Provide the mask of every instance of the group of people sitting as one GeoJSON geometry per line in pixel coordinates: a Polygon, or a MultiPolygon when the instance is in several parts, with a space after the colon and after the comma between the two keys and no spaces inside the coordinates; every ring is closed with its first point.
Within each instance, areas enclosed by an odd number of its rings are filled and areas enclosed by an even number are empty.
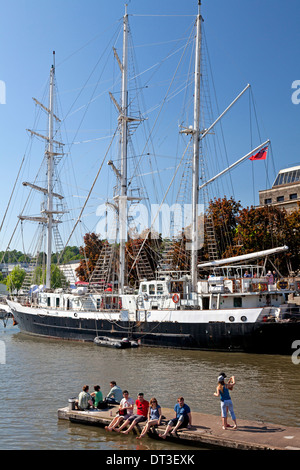
{"type": "Polygon", "coordinates": [[[121,388],[117,385],[115,381],[110,381],[110,387],[111,387],[109,392],[105,398],[103,398],[103,394],[101,390],[99,385],[94,385],[94,392],[89,392],[89,385],[84,385],[81,392],[79,394],[78,398],[75,402],[75,409],[82,411],[92,408],[101,409],[107,408],[109,404],[119,404],[122,398],[122,392],[121,388]]]}
{"type": "MultiPolygon", "coordinates": [[[[133,399],[129,397],[129,392],[124,389],[122,401],[121,400],[118,412],[109,425],[104,428],[108,431],[112,431],[113,430],[127,434],[139,423],[146,422],[146,423],[137,439],[144,437],[151,427],[160,425],[162,417],[161,407],[155,397],[151,398],[149,402],[144,399],[144,395],[141,391],[137,396],[135,403],[133,399]],[[136,407],[136,412],[134,415],[134,404],[136,407]]],[[[192,419],[190,407],[184,403],[184,397],[179,397],[174,408],[176,415],[173,419],[169,421],[164,433],[158,435],[162,438],[166,438],[170,431],[174,435],[178,429],[184,427],[190,427],[192,419]]]]}
{"type": "MultiPolygon", "coordinates": [[[[107,408],[111,404],[119,404],[118,412],[109,425],[104,428],[108,431],[113,430],[127,434],[139,423],[146,422],[141,434],[136,439],[140,439],[145,436],[152,426],[159,426],[163,417],[161,411],[161,407],[155,397],[151,398],[149,402],[145,400],[142,392],[139,393],[135,402],[129,395],[127,390],[122,391],[115,381],[110,381],[111,388],[107,396],[104,399],[99,385],[94,386],[94,392],[89,393],[89,385],[84,385],[82,390],[79,394],[78,398],[75,402],[75,409],[82,411],[92,408],[97,409],[107,408]],[[134,413],[134,406],[136,406],[136,413],[134,413]]],[[[170,433],[175,434],[178,429],[192,426],[192,420],[190,407],[184,403],[184,397],[179,397],[174,408],[175,413],[175,417],[168,422],[165,432],[159,436],[164,439],[170,433]]]]}
{"type": "MultiPolygon", "coordinates": [[[[104,399],[99,385],[94,386],[94,392],[90,393],[88,385],[84,385],[75,403],[75,409],[80,410],[85,410],[91,408],[101,409],[106,408],[111,404],[118,404],[119,408],[117,414],[105,428],[108,431],[114,431],[128,434],[137,424],[146,422],[144,427],[137,439],[144,437],[153,426],[159,426],[163,417],[161,407],[155,397],[151,398],[149,402],[144,398],[144,393],[138,393],[136,401],[131,398],[127,390],[122,391],[115,381],[110,381],[111,388],[108,394],[104,399]],[[136,413],[134,413],[134,405],[136,408],[136,413]]],[[[226,384],[225,380],[226,375],[223,371],[218,378],[218,385],[214,395],[221,398],[221,413],[223,429],[230,427],[237,428],[236,419],[233,409],[233,406],[229,392],[235,384],[235,380],[234,376],[230,377],[226,384]],[[230,426],[227,422],[227,418],[228,410],[234,422],[234,426],[230,426]]],[[[175,417],[169,421],[164,432],[158,436],[165,439],[169,433],[174,436],[179,428],[188,428],[192,427],[192,417],[190,407],[184,402],[184,398],[180,395],[174,407],[175,417]]]]}

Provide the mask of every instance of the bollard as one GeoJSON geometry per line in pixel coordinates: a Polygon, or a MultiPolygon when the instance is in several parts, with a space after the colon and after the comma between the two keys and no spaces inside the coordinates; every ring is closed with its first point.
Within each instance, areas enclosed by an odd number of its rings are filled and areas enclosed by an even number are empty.
{"type": "Polygon", "coordinates": [[[77,399],[73,398],[71,398],[68,400],[69,404],[69,411],[75,410],[75,400],[77,399]]]}

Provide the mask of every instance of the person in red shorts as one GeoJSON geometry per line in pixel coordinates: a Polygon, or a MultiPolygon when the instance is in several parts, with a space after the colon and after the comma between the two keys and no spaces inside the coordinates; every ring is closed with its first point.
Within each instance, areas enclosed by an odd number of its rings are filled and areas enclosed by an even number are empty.
{"type": "Polygon", "coordinates": [[[127,434],[132,430],[135,425],[142,422],[147,421],[147,417],[148,413],[149,403],[148,401],[144,399],[144,395],[143,393],[139,393],[137,397],[137,399],[135,403],[137,408],[137,413],[131,416],[124,422],[120,428],[116,429],[117,432],[121,432],[125,434],[127,434]],[[121,430],[128,426],[129,425],[128,429],[124,431],[121,430]]]}

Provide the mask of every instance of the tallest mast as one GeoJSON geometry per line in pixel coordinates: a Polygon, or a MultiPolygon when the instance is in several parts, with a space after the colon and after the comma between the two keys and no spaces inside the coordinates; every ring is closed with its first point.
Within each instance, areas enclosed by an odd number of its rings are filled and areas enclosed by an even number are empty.
{"type": "Polygon", "coordinates": [[[119,199],[120,234],[120,266],[119,289],[120,294],[124,292],[125,278],[125,244],[127,237],[127,155],[128,111],[128,92],[127,88],[128,76],[128,68],[127,64],[128,60],[128,22],[127,5],[125,5],[125,13],[123,23],[123,55],[121,71],[122,69],[122,89],[121,117],[121,191],[119,199]]]}
{"type": "Polygon", "coordinates": [[[201,13],[201,0],[198,0],[198,13],[196,23],[196,42],[195,65],[194,105],[194,113],[193,136],[193,151],[192,174],[192,232],[191,255],[191,277],[193,290],[196,291],[197,277],[197,262],[198,240],[198,213],[199,191],[199,160],[200,124],[200,87],[201,71],[200,67],[201,59],[201,24],[202,20],[201,13]]]}
{"type": "Polygon", "coordinates": [[[48,149],[47,153],[48,165],[48,180],[47,187],[48,185],[47,212],[48,221],[47,228],[48,232],[47,237],[47,258],[46,281],[46,287],[50,289],[51,283],[51,266],[52,244],[53,213],[53,159],[54,155],[53,150],[53,132],[54,110],[54,87],[55,65],[55,54],[53,51],[53,64],[50,71],[50,81],[49,104],[49,122],[48,149]]]}

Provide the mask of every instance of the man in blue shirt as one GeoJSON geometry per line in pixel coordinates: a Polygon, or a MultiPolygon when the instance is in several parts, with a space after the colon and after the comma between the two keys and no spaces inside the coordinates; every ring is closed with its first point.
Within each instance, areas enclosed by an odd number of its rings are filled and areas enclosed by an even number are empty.
{"type": "Polygon", "coordinates": [[[123,397],[123,393],[121,388],[118,385],[117,386],[115,381],[111,381],[110,383],[111,389],[106,398],[106,400],[108,403],[115,404],[119,404],[123,397]]]}
{"type": "Polygon", "coordinates": [[[171,435],[176,435],[177,429],[185,427],[190,428],[192,425],[192,420],[190,407],[184,403],[184,397],[179,397],[176,404],[174,408],[175,414],[176,412],[176,417],[169,421],[164,433],[159,435],[161,438],[165,439],[168,433],[171,432],[171,435]],[[174,429],[171,431],[172,428],[174,429]]]}

